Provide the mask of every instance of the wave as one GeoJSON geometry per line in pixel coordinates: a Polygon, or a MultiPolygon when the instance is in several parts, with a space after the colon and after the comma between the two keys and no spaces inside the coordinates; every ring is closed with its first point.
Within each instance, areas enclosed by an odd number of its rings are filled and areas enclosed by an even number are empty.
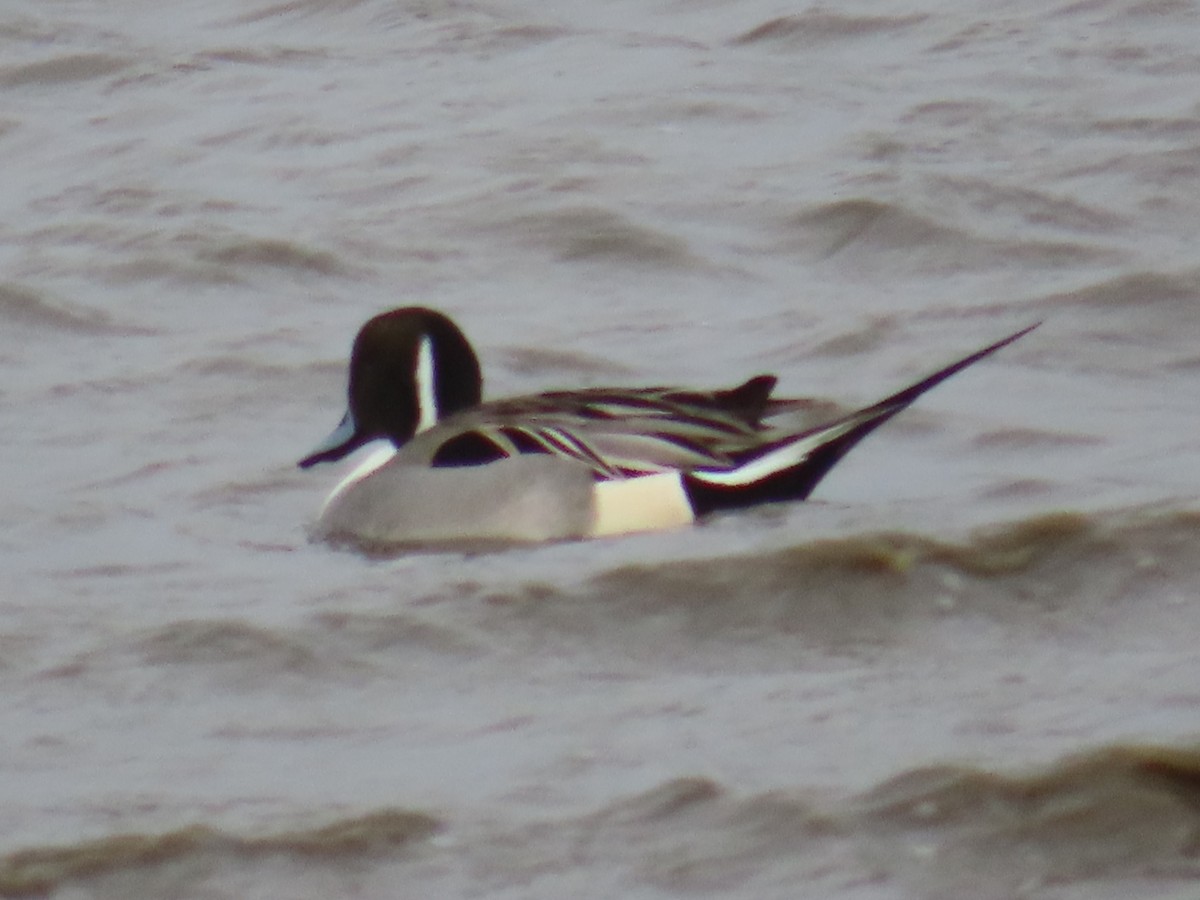
{"type": "Polygon", "coordinates": [[[103,78],[121,71],[132,65],[133,61],[124,57],[99,53],[66,54],[65,55],[42,61],[0,68],[0,88],[10,88],[67,84],[103,78]]]}
{"type": "Polygon", "coordinates": [[[68,884],[148,874],[165,866],[201,862],[211,865],[259,863],[274,858],[303,858],[311,860],[330,860],[396,853],[433,835],[441,826],[438,820],[424,813],[395,809],[385,809],[311,829],[253,837],[241,836],[201,824],[159,834],[123,834],[61,847],[31,848],[12,853],[0,860],[0,897],[45,896],[68,884]]]}
{"type": "Polygon", "coordinates": [[[1080,308],[1094,312],[1119,311],[1126,309],[1139,310],[1147,306],[1181,316],[1188,316],[1188,321],[1194,321],[1195,300],[1200,287],[1200,270],[1194,269],[1180,272],[1139,271],[1105,279],[1083,288],[1045,298],[1042,302],[1050,307],[1080,308]]]}
{"type": "Polygon", "coordinates": [[[531,822],[496,820],[451,822],[394,806],[309,829],[244,836],[201,823],[157,834],[121,834],[69,845],[27,848],[0,858],[0,897],[44,896],[67,886],[120,889],[125,897],[204,890],[204,896],[237,896],[249,887],[297,897],[361,894],[365,885],[406,884],[425,896],[518,891],[520,896],[561,896],[562,884],[578,884],[584,896],[626,895],[639,889],[684,893],[738,892],[737,896],[791,896],[799,883],[813,896],[847,896],[847,886],[867,884],[924,898],[1041,896],[1040,889],[1076,887],[1091,897],[1139,896],[1200,874],[1200,748],[1115,745],[1067,757],[1037,771],[1012,775],[977,766],[936,766],[908,770],[858,795],[840,796],[799,786],[746,796],[705,777],[679,777],[579,814],[531,822]]]}
{"type": "Polygon", "coordinates": [[[345,274],[346,269],[332,252],[304,247],[293,242],[275,239],[240,238],[202,251],[197,255],[203,261],[234,267],[262,267],[289,270],[294,270],[299,274],[336,275],[345,274]]]}
{"type": "Polygon", "coordinates": [[[1052,268],[1099,260],[1106,252],[1093,244],[1047,237],[1042,239],[982,236],[895,203],[864,197],[825,203],[793,215],[776,226],[782,248],[797,252],[814,262],[834,258],[852,257],[856,266],[897,271],[962,271],[991,266],[1008,266],[1015,262],[1052,268]]]}
{"type": "Polygon", "coordinates": [[[21,326],[67,333],[90,335],[121,334],[148,334],[147,329],[129,327],[118,324],[101,312],[49,300],[40,292],[12,283],[0,283],[0,321],[10,326],[21,326]]]}
{"type": "MultiPolygon", "coordinates": [[[[873,862],[928,897],[1010,897],[1045,884],[1152,876],[1200,874],[1200,749],[1146,746],[1112,746],[1063,759],[1048,768],[1025,775],[998,774],[987,769],[963,766],[942,766],[914,770],[897,776],[857,799],[853,819],[861,828],[868,853],[873,862]]],[[[1126,896],[1146,896],[1128,884],[1126,896]]]]}
{"type": "MultiPolygon", "coordinates": [[[[1196,614],[1179,597],[1200,583],[1200,562],[1193,551],[1200,534],[1200,511],[1145,511],[1116,514],[1057,513],[981,530],[960,543],[918,533],[878,532],[820,539],[766,551],[617,565],[580,581],[484,579],[397,589],[402,608],[384,615],[356,610],[349,598],[345,611],[315,614],[285,626],[230,617],[178,619],[135,634],[104,641],[42,669],[43,675],[88,681],[106,680],[133,663],[164,673],[165,683],[176,683],[173,667],[190,666],[189,682],[203,683],[202,675],[239,690],[270,689],[280,683],[386,679],[396,671],[484,670],[498,658],[529,652],[535,659],[559,652],[606,667],[621,659],[664,672],[729,668],[739,672],[807,669],[815,659],[797,651],[872,657],[883,651],[914,654],[940,629],[968,623],[975,634],[1024,635],[1029,640],[1089,639],[1106,647],[1117,633],[1127,642],[1153,640],[1164,650],[1191,628],[1196,614]]],[[[1020,481],[1009,488],[1018,494],[1037,493],[1039,484],[1020,481]]]]}
{"type": "MultiPolygon", "coordinates": [[[[1122,629],[1128,639],[1157,628],[1167,635],[1181,635],[1191,620],[1191,607],[1179,605],[1180,593],[1200,588],[1200,561],[1193,552],[1200,535],[1200,510],[1145,507],[1112,511],[1051,513],[979,529],[960,542],[914,531],[879,531],[818,538],[766,550],[616,564],[580,580],[472,579],[403,596],[407,655],[424,648],[434,666],[442,653],[485,655],[526,647],[540,655],[550,642],[566,653],[636,660],[656,668],[728,665],[740,670],[772,671],[804,665],[798,647],[841,654],[907,647],[936,625],[969,620],[1038,638],[1069,633],[1104,641],[1122,629]],[[419,608],[433,604],[428,619],[419,608]]],[[[380,623],[347,611],[337,622],[317,618],[291,633],[321,659],[335,647],[344,667],[361,656],[374,659],[369,637],[380,623]]],[[[985,434],[983,446],[1070,447],[1076,440],[1035,430],[985,434]]],[[[1054,487],[1035,479],[1019,479],[988,491],[991,497],[1042,496],[1054,487]]],[[[466,554],[482,564],[496,547],[466,554]]]]}
{"type": "MultiPolygon", "coordinates": [[[[100,643],[41,671],[41,677],[68,681],[82,689],[87,684],[120,677],[132,661],[138,668],[160,672],[164,686],[179,682],[178,669],[190,669],[185,682],[202,685],[210,678],[228,690],[254,691],[293,681],[324,684],[350,680],[359,682],[380,668],[377,664],[442,667],[453,661],[461,664],[485,655],[485,645],[470,631],[403,612],[388,614],[358,613],[320,613],[300,626],[286,628],[249,622],[238,618],[182,619],[100,643]]],[[[118,566],[105,570],[87,569],[83,574],[95,577],[120,578],[135,574],[118,566]]]]}
{"type": "MultiPolygon", "coordinates": [[[[1124,217],[1095,203],[1086,203],[1069,195],[1023,186],[995,182],[986,178],[957,176],[941,176],[928,180],[930,198],[938,203],[940,209],[953,210],[961,208],[973,211],[991,225],[1005,225],[1014,230],[1049,229],[1088,235],[1112,235],[1129,224],[1124,217]]],[[[963,125],[979,112],[969,103],[960,106],[957,100],[926,105],[909,114],[909,118],[951,119],[947,124],[963,125]],[[953,119],[957,116],[963,117],[957,124],[953,119]]]]}
{"type": "Polygon", "coordinates": [[[597,261],[671,268],[689,268],[697,264],[685,241],[671,234],[632,221],[622,214],[606,209],[591,206],[531,213],[497,223],[495,227],[504,235],[549,248],[556,258],[565,261],[597,261]]]}
{"type": "Polygon", "coordinates": [[[803,13],[771,19],[731,39],[729,43],[734,46],[762,44],[789,49],[803,49],[816,43],[870,37],[883,33],[900,32],[925,21],[930,17],[923,14],[899,16],[857,16],[840,14],[818,7],[803,13]]]}
{"type": "Polygon", "coordinates": [[[1195,876],[1200,870],[1200,748],[1117,745],[1067,757],[1043,769],[1023,774],[1005,774],[973,766],[939,766],[906,771],[856,797],[824,798],[807,789],[778,790],[742,798],[705,779],[678,779],[571,824],[588,834],[572,836],[575,843],[641,847],[633,866],[642,879],[660,888],[681,891],[741,889],[754,897],[765,884],[804,881],[814,896],[830,896],[852,879],[896,880],[920,898],[1009,898],[1048,884],[1115,882],[1128,890],[1131,877],[1195,876]]]}
{"type": "Polygon", "coordinates": [[[491,599],[489,628],[538,633],[605,647],[605,654],[626,653],[667,665],[663,642],[716,643],[723,658],[741,648],[747,652],[743,663],[757,666],[796,665],[796,644],[836,649],[903,643],[912,632],[947,617],[976,616],[1033,632],[1060,627],[1059,618],[1069,610],[1074,629],[1112,629],[1113,618],[1088,615],[1099,610],[1148,627],[1155,609],[1179,619],[1175,594],[1181,585],[1200,583],[1200,562],[1193,551],[1200,536],[1200,512],[1145,510],[1116,513],[1055,513],[981,530],[960,544],[917,533],[879,532],[816,540],[768,552],[624,565],[599,574],[572,589],[536,583],[491,599]]]}
{"type": "MultiPolygon", "coordinates": [[[[1200,269],[1193,268],[1174,271],[1144,270],[1111,275],[1073,290],[1041,297],[1032,305],[1039,313],[1067,326],[1058,333],[1070,333],[1069,345],[1056,346],[1053,334],[1045,342],[1046,364],[1058,367],[1070,359],[1077,370],[1113,373],[1123,369],[1131,374],[1159,378],[1163,369],[1185,370],[1194,367],[1197,357],[1195,343],[1190,337],[1200,325],[1196,299],[1200,291],[1200,269]]],[[[1025,359],[1037,360],[1036,352],[1025,359]]]]}

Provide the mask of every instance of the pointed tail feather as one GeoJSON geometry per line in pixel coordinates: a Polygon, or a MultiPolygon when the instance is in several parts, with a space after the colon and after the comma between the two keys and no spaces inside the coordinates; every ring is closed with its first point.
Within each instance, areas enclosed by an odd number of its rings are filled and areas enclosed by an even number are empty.
{"type": "Polygon", "coordinates": [[[945,367],[924,379],[870,406],[822,426],[787,436],[757,449],[729,470],[695,470],[684,475],[684,485],[697,516],[723,509],[737,508],[767,502],[803,500],[842,457],[861,440],[924,393],[958,372],[1024,336],[1037,327],[1040,321],[945,367]]]}

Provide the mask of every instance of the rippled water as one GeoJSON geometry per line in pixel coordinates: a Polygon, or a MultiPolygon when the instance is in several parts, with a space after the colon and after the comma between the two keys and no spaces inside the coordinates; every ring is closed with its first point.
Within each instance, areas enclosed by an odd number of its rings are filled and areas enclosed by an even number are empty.
{"type": "Polygon", "coordinates": [[[992,897],[1192,896],[1200,869],[1200,668],[1196,658],[1200,360],[1198,8],[1175,0],[783,6],[758,0],[605,4],[496,2],[82,3],[15,1],[0,12],[0,359],[6,452],[1,535],[0,896],[992,897]],[[415,302],[449,311],[477,343],[492,394],[609,383],[731,384],[764,370],[779,373],[781,393],[864,404],[1032,320],[1043,328],[930,394],[855,450],[804,504],[720,518],[688,532],[481,554],[428,553],[379,560],[307,542],[304,528],[338,474],[293,468],[340,413],[348,341],[369,314],[415,302]]]}

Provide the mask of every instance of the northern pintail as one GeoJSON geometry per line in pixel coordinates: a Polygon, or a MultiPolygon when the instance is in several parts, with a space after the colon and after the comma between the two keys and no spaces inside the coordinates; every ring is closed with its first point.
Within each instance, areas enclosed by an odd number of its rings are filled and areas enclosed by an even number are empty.
{"type": "Polygon", "coordinates": [[[683,526],[711,512],[807,498],[818,482],[858,441],[938,383],[1030,332],[1036,323],[961,359],[877,403],[818,425],[766,423],[805,407],[810,401],[771,398],[777,378],[763,374],[727,390],[701,391],[670,388],[586,388],[483,402],[481,369],[469,341],[447,316],[428,308],[405,307],[375,316],[362,327],[354,342],[349,366],[348,411],[332,434],[298,464],[302,468],[340,459],[372,441],[381,443],[329,496],[312,531],[315,537],[372,545],[445,543],[457,541],[541,541],[614,535],[683,526]]]}

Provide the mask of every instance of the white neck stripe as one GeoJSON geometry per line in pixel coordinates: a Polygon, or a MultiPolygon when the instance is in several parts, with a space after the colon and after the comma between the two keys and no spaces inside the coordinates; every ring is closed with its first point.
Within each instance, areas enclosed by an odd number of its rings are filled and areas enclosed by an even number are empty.
{"type": "Polygon", "coordinates": [[[432,338],[426,334],[419,343],[415,376],[418,411],[418,421],[415,433],[420,433],[434,426],[438,420],[438,412],[435,391],[435,380],[432,338]]]}

